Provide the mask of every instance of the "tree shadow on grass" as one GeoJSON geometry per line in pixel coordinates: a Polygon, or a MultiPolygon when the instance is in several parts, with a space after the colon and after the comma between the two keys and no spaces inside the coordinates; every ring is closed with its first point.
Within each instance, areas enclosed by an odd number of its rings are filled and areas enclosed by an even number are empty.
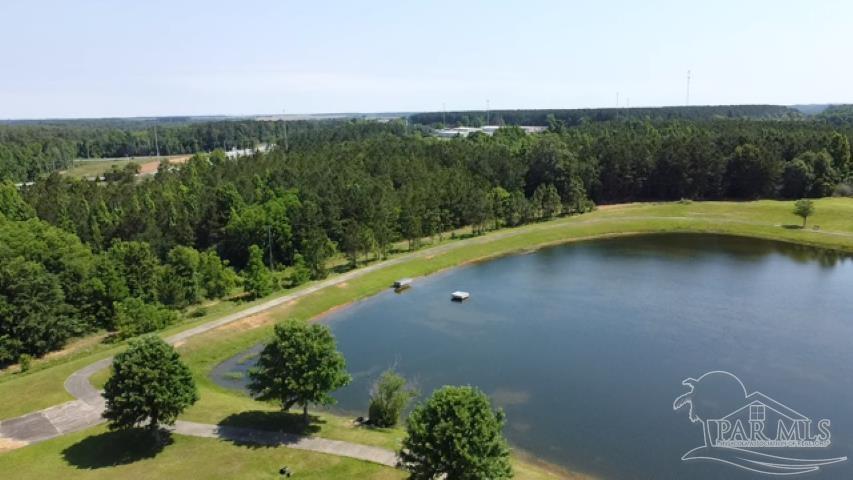
{"type": "Polygon", "coordinates": [[[325,421],[315,415],[309,415],[309,424],[305,423],[302,415],[298,413],[275,411],[247,411],[230,415],[218,423],[218,436],[222,439],[241,446],[246,446],[255,448],[280,446],[298,441],[300,437],[312,435],[318,433],[325,421]]]}
{"type": "Polygon", "coordinates": [[[156,439],[150,431],[142,429],[131,429],[104,433],[88,437],[66,448],[62,453],[65,461],[79,469],[97,469],[129,464],[141,460],[155,457],[168,445],[174,443],[169,431],[161,431],[156,439]]]}
{"type": "Polygon", "coordinates": [[[789,224],[783,224],[782,227],[786,229],[793,230],[801,230],[805,228],[801,225],[789,224]]]}

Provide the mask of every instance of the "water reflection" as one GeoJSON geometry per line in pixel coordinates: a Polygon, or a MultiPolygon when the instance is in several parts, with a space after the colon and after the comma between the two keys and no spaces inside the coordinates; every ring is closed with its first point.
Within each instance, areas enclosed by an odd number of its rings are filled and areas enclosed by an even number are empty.
{"type": "MultiPolygon", "coordinates": [[[[853,287],[853,266],[846,255],[796,245],[712,235],[654,235],[578,243],[474,265],[417,281],[406,294],[383,293],[326,317],[355,376],[352,384],[336,393],[339,409],[359,415],[365,414],[370,386],[382,370],[393,365],[426,393],[443,384],[477,384],[508,414],[507,434],[512,443],[558,464],[612,478],[651,478],[736,479],[752,477],[713,464],[683,464],[679,457],[702,440],[702,433],[681,414],[672,412],[672,401],[682,390],[681,380],[712,370],[730,370],[755,388],[809,415],[833,420],[833,449],[821,456],[846,455],[853,451],[853,387],[853,349],[848,348],[853,334],[853,306],[848,299],[853,287]],[[472,292],[470,301],[450,303],[448,293],[459,289],[472,292]]],[[[245,370],[251,363],[234,358],[215,369],[214,379],[225,386],[239,388],[243,379],[226,377],[245,370]]],[[[853,472],[846,464],[819,478],[849,478],[853,472]]]]}

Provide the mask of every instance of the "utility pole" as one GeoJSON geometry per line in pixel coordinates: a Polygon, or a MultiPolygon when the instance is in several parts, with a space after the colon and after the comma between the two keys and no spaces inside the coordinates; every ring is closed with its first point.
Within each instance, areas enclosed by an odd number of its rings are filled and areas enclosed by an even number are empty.
{"type": "Polygon", "coordinates": [[[288,142],[287,127],[286,114],[286,110],[283,109],[283,117],[282,117],[284,129],[285,152],[285,156],[288,149],[288,142]]]}
{"type": "Polygon", "coordinates": [[[619,106],[620,95],[619,92],[616,92],[616,108],[620,107],[619,106]]]}
{"type": "Polygon", "coordinates": [[[490,103],[489,99],[486,99],[486,124],[488,127],[490,120],[490,103]]]}
{"type": "Polygon", "coordinates": [[[689,70],[687,71],[686,90],[686,105],[689,106],[690,104],[690,89],[691,75],[691,71],[689,70]]]}
{"type": "Polygon", "coordinates": [[[267,226],[268,236],[269,260],[269,268],[272,272],[273,268],[273,254],[272,247],[271,226],[269,225],[267,226]]]}
{"type": "Polygon", "coordinates": [[[442,104],[442,123],[445,127],[446,129],[446,106],[444,102],[442,104]]]}
{"type": "Polygon", "coordinates": [[[160,156],[159,145],[158,139],[157,128],[155,124],[154,129],[155,140],[156,156],[158,157],[160,156]]]}

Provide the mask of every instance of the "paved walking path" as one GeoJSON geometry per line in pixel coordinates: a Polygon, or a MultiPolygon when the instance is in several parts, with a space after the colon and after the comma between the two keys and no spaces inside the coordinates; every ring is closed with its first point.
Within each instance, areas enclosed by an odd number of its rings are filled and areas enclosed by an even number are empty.
{"type": "MultiPolygon", "coordinates": [[[[90,377],[111,364],[113,358],[105,358],[74,372],[65,382],[64,387],[76,399],[65,403],[10,419],[0,420],[0,451],[21,447],[94,426],[105,421],[101,417],[105,404],[100,391],[91,386],[90,377]]],[[[370,265],[318,282],[299,290],[183,331],[167,338],[167,342],[174,345],[195,336],[301,298],[328,287],[341,284],[372,272],[419,258],[435,255],[468,245],[493,241],[523,233],[523,230],[511,230],[433,247],[370,265]]],[[[252,443],[279,444],[291,447],[351,457],[391,466],[397,464],[394,452],[373,447],[312,437],[303,437],[286,434],[186,422],[177,422],[173,431],[183,434],[210,437],[252,439],[252,443]]],[[[542,225],[547,228],[555,228],[561,224],[542,225]]]]}
{"type": "MultiPolygon", "coordinates": [[[[106,358],[73,373],[65,382],[64,387],[76,399],[65,403],[18,417],[0,421],[0,453],[5,449],[17,448],[87,428],[103,422],[101,414],[104,408],[104,401],[99,391],[91,385],[90,377],[111,364],[112,358],[106,358]]],[[[565,227],[567,222],[558,221],[539,224],[526,228],[512,229],[437,246],[411,253],[363,267],[316,283],[297,291],[186,330],[167,338],[167,343],[176,344],[192,337],[301,298],[328,287],[341,284],[372,272],[419,258],[429,257],[466,246],[491,242],[538,230],[547,230],[565,227]]],[[[254,443],[286,445],[290,447],[357,458],[387,465],[395,465],[394,453],[386,450],[354,444],[311,437],[304,437],[270,432],[202,424],[180,421],[173,427],[176,433],[198,436],[250,440],[254,443]]],[[[617,218],[579,220],[571,223],[577,224],[645,220],[697,220],[696,218],[675,216],[628,216],[617,218]]],[[[767,223],[726,219],[722,222],[762,225],[772,225],[767,223]]],[[[851,236],[845,232],[819,231],[824,234],[851,236]]]]}

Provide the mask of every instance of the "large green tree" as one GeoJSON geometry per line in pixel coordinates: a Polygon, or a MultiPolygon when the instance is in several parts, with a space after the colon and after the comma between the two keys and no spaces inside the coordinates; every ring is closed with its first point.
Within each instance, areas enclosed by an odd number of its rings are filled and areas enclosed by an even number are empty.
{"type": "Polygon", "coordinates": [[[25,220],[35,216],[35,211],[30,205],[26,203],[19,193],[17,187],[9,181],[0,182],[0,214],[11,220],[25,220]]]}
{"type": "Polygon", "coordinates": [[[275,326],[274,337],[263,349],[258,359],[257,365],[249,373],[249,390],[257,399],[277,401],[285,411],[296,405],[302,406],[304,421],[308,421],[308,404],[331,405],[335,401],[328,393],[348,384],[351,378],[347,373],[345,360],[342,354],[337,350],[334,338],[329,328],[320,324],[311,324],[297,320],[287,320],[275,326]]]}
{"type": "Polygon", "coordinates": [[[15,362],[21,354],[39,356],[52,350],[61,347],[67,338],[78,331],[69,315],[69,310],[64,301],[63,291],[57,278],[46,270],[41,264],[26,260],[20,256],[0,262],[0,366],[15,362]]]}
{"type": "Polygon", "coordinates": [[[198,400],[198,395],[191,371],[182,363],[178,354],[173,348],[155,335],[148,335],[130,341],[127,350],[116,355],[112,365],[112,374],[105,385],[104,394],[106,401],[106,408],[103,415],[108,421],[110,429],[123,429],[137,427],[147,422],[147,428],[156,433],[163,424],[172,425],[179,414],[198,400]]]}
{"type": "Polygon", "coordinates": [[[158,283],[159,297],[161,302],[172,307],[182,308],[199,302],[203,296],[202,281],[200,269],[200,253],[193,248],[185,246],[177,246],[169,251],[165,265],[160,271],[158,283]]]}
{"type": "Polygon", "coordinates": [[[249,258],[248,263],[244,272],[244,288],[246,292],[254,298],[259,298],[270,294],[274,288],[274,279],[271,272],[264,264],[264,252],[256,245],[252,245],[249,249],[249,258]]]}
{"type": "Polygon", "coordinates": [[[109,255],[118,267],[127,284],[130,295],[148,300],[156,299],[158,288],[158,279],[160,262],[150,244],[140,241],[121,241],[113,244],[109,251],[109,255]]]}
{"type": "Polygon", "coordinates": [[[504,418],[502,411],[494,411],[487,396],[475,387],[461,387],[445,386],[435,391],[427,401],[413,410],[407,421],[406,435],[399,453],[402,465],[411,473],[411,479],[422,480],[441,478],[467,480],[494,480],[511,478],[513,474],[509,459],[510,451],[502,433],[504,418]]]}

